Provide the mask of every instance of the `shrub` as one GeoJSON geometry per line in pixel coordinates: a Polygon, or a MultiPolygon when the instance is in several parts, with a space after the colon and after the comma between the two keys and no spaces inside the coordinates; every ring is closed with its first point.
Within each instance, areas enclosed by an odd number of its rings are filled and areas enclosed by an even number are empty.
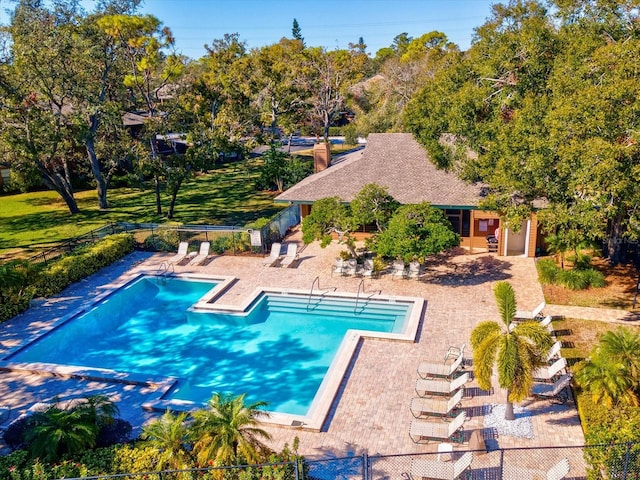
{"type": "Polygon", "coordinates": [[[557,283],[559,283],[571,290],[582,290],[588,288],[587,278],[583,274],[583,270],[560,270],[557,277],[557,283]]]}
{"type": "Polygon", "coordinates": [[[603,273],[598,270],[594,268],[589,268],[582,271],[582,273],[586,280],[588,285],[592,288],[600,288],[606,285],[605,277],[603,273]]]}
{"type": "Polygon", "coordinates": [[[558,272],[562,270],[557,266],[554,260],[550,259],[540,259],[536,264],[539,280],[542,284],[552,284],[556,283],[558,272]]]}
{"type": "MultiPolygon", "coordinates": [[[[564,270],[557,266],[554,260],[550,259],[541,259],[536,264],[539,280],[543,284],[560,284],[571,290],[582,290],[590,287],[597,288],[605,286],[606,282],[603,274],[599,271],[592,267],[587,266],[590,260],[580,264],[580,268],[577,267],[571,270],[564,270]]],[[[580,258],[588,257],[584,255],[580,258]]]]}

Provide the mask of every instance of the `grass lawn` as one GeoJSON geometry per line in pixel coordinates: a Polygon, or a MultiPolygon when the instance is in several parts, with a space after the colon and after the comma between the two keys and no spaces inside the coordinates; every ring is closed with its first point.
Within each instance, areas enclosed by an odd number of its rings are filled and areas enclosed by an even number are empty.
{"type": "MultiPolygon", "coordinates": [[[[166,192],[162,193],[163,215],[159,216],[155,213],[155,195],[150,183],[140,188],[115,188],[108,191],[109,210],[101,211],[97,205],[97,196],[95,190],[77,192],[75,196],[81,212],[71,216],[62,198],[52,191],[0,196],[0,255],[21,251],[29,253],[32,245],[53,243],[82,234],[111,222],[123,221],[164,223],[168,222],[166,215],[170,199],[166,192]]],[[[206,174],[200,175],[183,184],[178,195],[173,221],[185,224],[202,224],[243,226],[261,217],[271,217],[283,207],[273,203],[275,192],[256,191],[254,185],[260,160],[252,159],[247,161],[222,165],[206,174]]]]}

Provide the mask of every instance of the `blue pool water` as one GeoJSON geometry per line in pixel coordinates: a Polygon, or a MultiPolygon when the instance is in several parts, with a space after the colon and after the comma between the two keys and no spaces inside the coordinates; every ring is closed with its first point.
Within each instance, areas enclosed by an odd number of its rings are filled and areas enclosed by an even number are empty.
{"type": "Polygon", "coordinates": [[[306,413],[347,330],[352,329],[386,332],[400,332],[411,308],[409,304],[366,301],[360,300],[357,307],[352,300],[330,300],[291,295],[263,295],[248,313],[240,315],[190,311],[190,307],[216,285],[209,282],[171,278],[143,277],[138,281],[118,291],[88,312],[64,324],[17,353],[10,360],[18,362],[35,362],[103,368],[119,371],[180,378],[178,388],[171,392],[171,399],[206,402],[214,392],[246,393],[248,401],[267,401],[271,411],[302,415],[306,413]]]}

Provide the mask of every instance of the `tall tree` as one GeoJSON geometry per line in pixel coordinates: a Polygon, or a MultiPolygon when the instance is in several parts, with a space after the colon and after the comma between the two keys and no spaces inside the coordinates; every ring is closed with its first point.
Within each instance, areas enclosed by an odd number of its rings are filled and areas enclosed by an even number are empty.
{"type": "Polygon", "coordinates": [[[304,39],[301,33],[301,29],[298,22],[296,18],[294,18],[292,24],[292,38],[301,42],[304,47],[304,39]]]}
{"type": "Polygon", "coordinates": [[[75,17],[74,12],[67,12],[58,18],[50,11],[28,2],[21,2],[16,8],[10,25],[7,30],[10,36],[11,56],[2,65],[2,120],[3,124],[2,133],[6,143],[13,152],[16,163],[24,162],[36,166],[45,184],[63,198],[72,214],[79,211],[74,195],[72,181],[73,159],[77,160],[79,147],[69,116],[71,100],[75,86],[75,72],[69,59],[75,52],[74,34],[75,26],[68,17],[75,17]]]}
{"type": "MultiPolygon", "coordinates": [[[[98,27],[108,36],[121,53],[128,66],[127,70],[120,79],[130,92],[131,108],[142,112],[146,117],[145,131],[146,143],[149,147],[148,153],[152,167],[148,170],[154,174],[157,213],[161,214],[160,185],[162,176],[168,172],[167,165],[162,158],[158,159],[159,154],[156,148],[157,136],[172,132],[169,113],[161,110],[161,106],[166,109],[172,98],[178,93],[179,87],[176,83],[183,73],[185,60],[174,52],[165,55],[165,50],[173,48],[175,40],[167,27],[161,28],[161,22],[151,15],[133,16],[116,13],[101,17],[97,22],[98,27]]],[[[181,181],[173,183],[179,188],[181,181]]]]}
{"type": "Polygon", "coordinates": [[[339,112],[344,109],[347,89],[362,78],[363,70],[358,67],[362,62],[354,61],[367,55],[356,57],[346,50],[337,50],[328,52],[322,48],[310,48],[305,51],[307,56],[304,69],[305,88],[308,93],[308,103],[310,107],[309,115],[311,124],[324,139],[328,142],[329,128],[339,112]]]}
{"type": "Polygon", "coordinates": [[[488,390],[492,388],[491,380],[494,367],[497,371],[499,387],[507,390],[507,402],[505,412],[505,420],[514,420],[513,402],[521,401],[529,395],[533,382],[533,373],[536,368],[544,363],[544,359],[553,342],[549,332],[535,320],[522,322],[517,324],[513,323],[516,311],[515,293],[512,286],[506,281],[495,283],[494,292],[502,323],[491,321],[482,321],[472,330],[470,342],[473,348],[473,362],[475,376],[481,388],[488,390]]]}
{"type": "MultiPolygon", "coordinates": [[[[637,212],[640,205],[640,189],[633,179],[640,169],[636,111],[640,94],[638,76],[632,59],[640,44],[636,26],[638,14],[635,1],[612,2],[595,0],[557,1],[551,10],[558,15],[556,20],[539,1],[513,0],[506,5],[495,4],[492,17],[476,31],[476,40],[465,56],[435,77],[408,106],[406,119],[408,127],[426,148],[435,162],[443,168],[458,168],[467,179],[485,181],[491,188],[484,206],[501,212],[509,226],[517,229],[532,210],[535,200],[544,198],[552,205],[559,205],[555,212],[579,211],[583,213],[570,225],[586,236],[608,237],[609,257],[613,262],[620,261],[621,238],[637,238],[639,232],[637,212]],[[459,148],[441,142],[443,134],[454,134],[459,148]],[[476,157],[465,156],[466,147],[477,153],[476,157]]],[[[563,219],[553,219],[554,210],[545,219],[559,229],[563,219]]]]}
{"type": "Polygon", "coordinates": [[[300,78],[304,58],[303,54],[304,48],[299,40],[290,40],[283,38],[280,42],[251,52],[249,61],[250,69],[249,85],[252,102],[263,116],[270,127],[271,136],[276,137],[276,127],[284,121],[288,128],[300,123],[303,117],[304,111],[305,92],[300,78]]]}
{"type": "Polygon", "coordinates": [[[406,131],[404,120],[405,108],[418,90],[434,79],[437,73],[450,63],[457,61],[461,54],[456,46],[450,42],[443,33],[434,31],[425,34],[410,42],[402,55],[392,55],[381,63],[376,76],[350,89],[350,96],[357,109],[356,124],[362,132],[375,132],[406,131]]]}

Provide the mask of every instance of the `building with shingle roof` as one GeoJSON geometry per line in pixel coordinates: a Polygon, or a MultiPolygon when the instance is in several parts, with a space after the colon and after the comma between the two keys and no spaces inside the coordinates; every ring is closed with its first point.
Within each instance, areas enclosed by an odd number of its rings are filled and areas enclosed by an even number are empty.
{"type": "Polygon", "coordinates": [[[524,223],[521,230],[517,233],[501,228],[499,214],[478,209],[486,190],[484,185],[467,183],[454,173],[439,169],[431,162],[425,149],[408,133],[375,133],[368,136],[365,148],[347,155],[339,161],[331,163],[329,167],[306,178],[275,198],[276,203],[299,204],[302,217],[309,214],[312,203],[323,198],[336,196],[346,203],[352,201],[365,185],[373,183],[385,187],[390,195],[403,204],[414,204],[425,202],[443,210],[455,229],[461,236],[461,245],[472,250],[487,249],[487,236],[497,234],[499,241],[498,252],[502,254],[534,256],[538,240],[538,226],[535,214],[524,223]]]}

